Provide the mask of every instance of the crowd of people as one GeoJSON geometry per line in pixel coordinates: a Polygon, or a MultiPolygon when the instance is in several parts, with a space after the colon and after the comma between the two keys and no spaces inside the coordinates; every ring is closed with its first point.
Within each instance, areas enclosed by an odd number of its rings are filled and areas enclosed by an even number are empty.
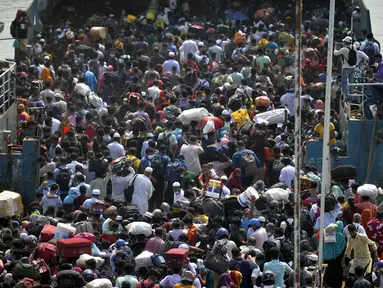
{"type": "MultiPolygon", "coordinates": [[[[0,287],[35,287],[202,288],[294,287],[293,255],[294,215],[293,198],[296,156],[294,152],[295,84],[295,18],[294,3],[279,1],[247,5],[235,0],[225,8],[221,0],[205,4],[218,13],[215,19],[211,12],[198,13],[197,4],[173,1],[150,1],[143,15],[133,15],[122,9],[113,11],[111,2],[89,9],[116,14],[105,15],[96,13],[84,23],[74,22],[88,12],[84,7],[65,7],[31,44],[26,41],[29,22],[24,11],[19,11],[12,25],[17,68],[18,120],[17,140],[20,145],[25,137],[34,137],[40,140],[39,185],[33,203],[25,203],[25,214],[0,219],[0,287]],[[76,229],[61,235],[63,227],[76,229]]],[[[317,287],[319,281],[318,264],[319,223],[322,216],[325,224],[323,259],[328,265],[323,277],[325,287],[383,287],[383,260],[379,260],[383,249],[383,191],[372,185],[368,188],[354,180],[356,174],[343,171],[334,180],[325,200],[325,214],[321,216],[319,197],[322,181],[316,167],[303,163],[300,180],[302,201],[300,271],[301,287],[317,287]]],[[[334,61],[333,78],[334,102],[332,106],[329,144],[334,149],[347,151],[338,116],[337,99],[355,100],[346,80],[362,79],[361,70],[365,71],[369,81],[378,82],[383,78],[383,65],[380,46],[371,33],[354,33],[347,28],[351,13],[358,13],[359,6],[352,12],[342,2],[337,4],[334,61]]],[[[304,4],[301,113],[303,142],[321,140],[324,133],[324,94],[326,77],[328,10],[315,2],[304,4]]],[[[370,106],[379,102],[382,88],[373,87],[365,104],[365,117],[373,118],[370,106]]]]}

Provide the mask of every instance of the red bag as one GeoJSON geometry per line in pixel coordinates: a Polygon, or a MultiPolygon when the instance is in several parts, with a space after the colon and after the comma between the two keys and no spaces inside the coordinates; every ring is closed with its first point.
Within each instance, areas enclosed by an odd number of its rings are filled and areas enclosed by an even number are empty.
{"type": "Polygon", "coordinates": [[[181,268],[186,264],[188,256],[189,250],[177,248],[172,248],[174,249],[170,249],[165,255],[166,264],[171,267],[181,267],[181,268]]]}
{"type": "Polygon", "coordinates": [[[73,237],[75,238],[79,238],[86,239],[92,242],[92,243],[96,243],[97,241],[97,240],[96,236],[91,233],[86,232],[82,232],[77,234],[73,237]]]}
{"type": "Polygon", "coordinates": [[[56,232],[56,226],[51,225],[47,224],[43,226],[43,228],[40,235],[40,241],[43,242],[48,242],[53,239],[56,232]]]}
{"type": "Polygon", "coordinates": [[[83,254],[87,254],[92,255],[91,252],[92,242],[86,239],[78,238],[69,238],[71,239],[66,239],[58,240],[57,242],[58,254],[60,257],[69,259],[76,258],[83,254]]]}
{"type": "Polygon", "coordinates": [[[44,263],[51,264],[56,264],[57,258],[57,247],[52,244],[48,243],[40,243],[38,250],[38,256],[46,262],[44,263]]]}

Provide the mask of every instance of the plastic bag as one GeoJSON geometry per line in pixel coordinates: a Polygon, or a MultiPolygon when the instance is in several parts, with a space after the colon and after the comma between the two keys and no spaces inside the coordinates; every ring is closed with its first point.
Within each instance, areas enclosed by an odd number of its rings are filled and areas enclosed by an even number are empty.
{"type": "Polygon", "coordinates": [[[87,268],[86,261],[91,260],[89,259],[94,259],[96,263],[96,267],[97,269],[103,264],[105,260],[99,257],[95,257],[91,255],[87,254],[82,254],[76,262],[76,266],[84,268],[87,268]]]}
{"type": "Polygon", "coordinates": [[[378,190],[376,186],[372,184],[365,184],[363,185],[358,187],[357,192],[358,195],[363,196],[369,196],[371,200],[372,199],[376,199],[376,198],[378,194],[378,190]]]}
{"type": "Polygon", "coordinates": [[[145,222],[135,222],[128,224],[126,227],[128,231],[129,234],[134,235],[138,235],[142,234],[148,237],[152,234],[152,228],[150,224],[145,222]]]}
{"type": "Polygon", "coordinates": [[[288,201],[290,190],[288,189],[285,190],[281,188],[274,188],[267,190],[265,193],[266,198],[270,201],[274,200],[279,201],[288,201]]]}
{"type": "Polygon", "coordinates": [[[256,115],[256,119],[262,119],[268,121],[269,125],[277,124],[280,123],[284,123],[286,119],[286,113],[287,109],[277,109],[273,110],[262,113],[256,115]]]}
{"type": "Polygon", "coordinates": [[[149,268],[153,266],[152,259],[152,258],[154,254],[151,252],[147,251],[143,251],[142,253],[138,255],[135,259],[136,267],[135,265],[136,270],[141,267],[146,266],[149,268]]]}
{"type": "Polygon", "coordinates": [[[190,122],[195,121],[199,123],[200,123],[203,117],[208,116],[212,116],[208,111],[206,108],[192,108],[194,109],[189,109],[182,112],[178,117],[178,119],[182,121],[185,124],[190,124],[190,122]]]}

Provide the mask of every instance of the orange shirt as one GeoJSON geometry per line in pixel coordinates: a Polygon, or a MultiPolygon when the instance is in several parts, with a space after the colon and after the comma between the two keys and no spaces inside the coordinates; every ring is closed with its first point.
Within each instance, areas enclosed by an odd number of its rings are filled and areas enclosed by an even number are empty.
{"type": "Polygon", "coordinates": [[[197,227],[193,225],[188,231],[187,235],[188,239],[188,241],[189,245],[194,246],[196,245],[196,233],[197,227]]]}

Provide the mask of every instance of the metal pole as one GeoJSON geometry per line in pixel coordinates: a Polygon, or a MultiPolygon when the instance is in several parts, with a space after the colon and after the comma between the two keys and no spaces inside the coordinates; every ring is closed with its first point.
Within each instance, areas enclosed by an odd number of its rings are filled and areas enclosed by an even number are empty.
{"type": "MultiPolygon", "coordinates": [[[[326,193],[330,192],[331,186],[331,173],[330,171],[331,167],[330,148],[329,144],[330,136],[330,128],[329,130],[330,123],[331,89],[332,72],[333,50],[334,23],[335,13],[335,0],[330,0],[329,17],[328,45],[327,58],[327,73],[326,80],[325,103],[325,113],[323,145],[323,152],[322,175],[322,179],[320,205],[321,203],[320,212],[320,226],[319,249],[319,260],[318,262],[320,266],[319,269],[322,270],[323,254],[323,240],[324,236],[323,229],[324,229],[325,199],[326,193]]],[[[320,287],[322,287],[322,277],[320,277],[320,287]]]]}
{"type": "Polygon", "coordinates": [[[301,102],[300,100],[302,87],[301,84],[301,74],[302,52],[302,0],[296,0],[296,15],[295,34],[296,56],[295,79],[295,123],[294,134],[295,140],[294,144],[295,166],[294,191],[294,248],[294,265],[295,275],[294,288],[300,288],[300,233],[301,229],[300,227],[301,205],[300,180],[301,154],[301,102]]]}

